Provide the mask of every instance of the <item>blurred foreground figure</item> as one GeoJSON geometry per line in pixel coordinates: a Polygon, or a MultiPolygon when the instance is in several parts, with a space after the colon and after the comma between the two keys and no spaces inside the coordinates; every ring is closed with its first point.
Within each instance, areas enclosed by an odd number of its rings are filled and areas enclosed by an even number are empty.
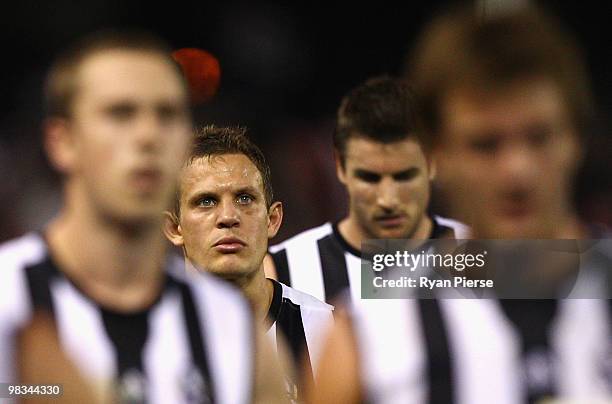
{"type": "MultiPolygon", "coordinates": [[[[253,400],[253,394],[263,402],[275,401],[275,383],[282,394],[282,380],[268,358],[270,350],[256,330],[247,304],[237,291],[211,277],[204,276],[189,280],[182,274],[182,263],[169,261],[161,228],[162,214],[172,200],[176,178],[191,141],[192,128],[186,87],[179,69],[170,57],[169,48],[157,39],[141,33],[106,33],[88,38],[62,54],[51,68],[46,83],[47,118],[45,125],[45,142],[50,161],[63,174],[64,206],[55,220],[41,233],[31,233],[0,246],[0,316],[4,327],[18,327],[27,322],[35,309],[49,313],[57,330],[61,346],[83,376],[97,386],[112,383],[114,401],[135,403],[148,402],[170,403],[195,402],[247,403],[253,400]],[[266,376],[267,389],[255,379],[266,376]]],[[[9,331],[6,344],[1,342],[1,381],[14,382],[14,366],[9,331]]]]}
{"type": "MultiPolygon", "coordinates": [[[[466,9],[450,12],[434,21],[424,33],[411,60],[410,76],[417,96],[425,143],[438,162],[438,175],[453,213],[471,226],[472,238],[576,239],[605,237],[598,229],[580,222],[570,202],[573,176],[582,154],[580,138],[592,113],[585,70],[572,38],[566,35],[556,23],[538,10],[526,8],[507,14],[483,16],[466,9]]],[[[434,299],[430,300],[367,301],[338,317],[320,366],[319,387],[312,396],[312,402],[455,403],[531,403],[563,401],[598,404],[612,399],[612,353],[611,308],[609,300],[585,299],[544,300],[434,299]]],[[[595,270],[607,277],[612,269],[612,253],[601,250],[595,270]]]]}

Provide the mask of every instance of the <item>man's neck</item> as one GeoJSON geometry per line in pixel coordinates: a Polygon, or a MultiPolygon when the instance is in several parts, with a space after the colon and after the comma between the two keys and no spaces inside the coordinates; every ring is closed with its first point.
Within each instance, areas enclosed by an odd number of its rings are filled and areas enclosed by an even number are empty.
{"type": "Polygon", "coordinates": [[[82,291],[95,301],[109,309],[128,312],[145,308],[157,298],[163,281],[163,264],[167,253],[160,227],[153,223],[140,226],[123,227],[118,223],[110,223],[94,216],[67,209],[48,227],[47,236],[51,253],[61,270],[80,287],[82,291]]]}
{"type": "Polygon", "coordinates": [[[252,307],[256,319],[261,322],[265,321],[271,305],[274,292],[274,287],[272,281],[264,277],[263,264],[256,272],[248,276],[239,279],[231,280],[235,285],[240,288],[252,307]]]}
{"type": "Polygon", "coordinates": [[[361,251],[361,245],[364,238],[363,234],[360,228],[355,221],[350,216],[341,220],[338,224],[338,230],[340,234],[348,244],[356,250],[361,251]]]}

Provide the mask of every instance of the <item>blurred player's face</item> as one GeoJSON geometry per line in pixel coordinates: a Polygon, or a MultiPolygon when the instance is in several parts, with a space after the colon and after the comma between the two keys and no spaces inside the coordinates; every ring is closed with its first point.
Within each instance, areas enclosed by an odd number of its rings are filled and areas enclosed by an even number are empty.
{"type": "Polygon", "coordinates": [[[226,154],[196,159],[184,168],[181,176],[180,217],[173,236],[169,237],[175,245],[183,247],[186,255],[192,264],[214,274],[230,280],[254,274],[263,267],[263,260],[267,250],[268,240],[277,233],[282,217],[281,205],[278,201],[268,209],[265,199],[261,173],[248,157],[242,154],[226,154]]]}
{"type": "Polygon", "coordinates": [[[176,176],[180,169],[191,138],[191,128],[186,91],[176,71],[163,57],[154,53],[125,50],[110,50],[96,53],[86,59],[78,69],[78,85],[70,117],[65,124],[64,140],[67,145],[64,164],[68,174],[69,188],[84,203],[103,215],[116,220],[129,222],[158,219],[172,197],[176,176]]]}
{"type": "Polygon", "coordinates": [[[442,112],[442,136],[437,155],[439,175],[458,217],[469,223],[479,238],[552,238],[562,222],[567,219],[569,211],[571,182],[578,161],[579,145],[559,89],[548,81],[534,80],[517,83],[500,89],[481,91],[456,90],[446,97],[442,112]]]}
{"type": "Polygon", "coordinates": [[[408,139],[386,144],[373,141],[363,137],[353,137],[347,141],[345,165],[344,169],[337,160],[337,170],[340,181],[347,187],[350,205],[349,218],[354,220],[361,232],[363,238],[411,238],[427,225],[426,212],[430,196],[430,177],[433,173],[429,166],[428,160],[418,142],[408,139]]]}

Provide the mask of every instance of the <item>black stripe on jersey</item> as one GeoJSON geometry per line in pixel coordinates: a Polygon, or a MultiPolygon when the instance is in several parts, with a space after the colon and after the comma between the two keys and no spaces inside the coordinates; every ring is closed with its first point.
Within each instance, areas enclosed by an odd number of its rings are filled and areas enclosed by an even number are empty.
{"type": "Polygon", "coordinates": [[[149,334],[148,317],[150,312],[149,308],[138,312],[130,313],[119,313],[101,307],[100,310],[103,323],[107,334],[114,346],[117,363],[117,377],[120,382],[120,397],[138,402],[146,402],[146,392],[144,372],[142,360],[142,355],[143,349],[149,334]],[[131,390],[127,385],[134,385],[134,383],[141,383],[138,387],[138,391],[131,390]]]}
{"type": "Polygon", "coordinates": [[[349,283],[346,259],[343,250],[339,248],[335,245],[336,241],[330,234],[317,241],[318,249],[321,262],[325,293],[325,301],[332,301],[345,289],[349,287],[349,283]]]}
{"type": "Polygon", "coordinates": [[[54,307],[50,289],[50,284],[53,278],[57,277],[59,274],[56,267],[49,257],[47,255],[46,259],[37,264],[25,268],[25,273],[33,307],[37,310],[42,310],[47,311],[54,317],[54,307]]]}
{"type": "Polygon", "coordinates": [[[267,278],[272,282],[273,286],[273,294],[271,304],[268,311],[267,318],[270,325],[269,329],[277,320],[281,309],[282,301],[282,285],[277,281],[267,278]]]}
{"type": "Polygon", "coordinates": [[[277,341],[279,335],[288,342],[291,353],[295,363],[300,370],[299,364],[304,361],[306,368],[304,377],[311,379],[308,381],[313,382],[313,373],[305,333],[300,306],[294,303],[290,300],[282,297],[282,284],[272,280],[274,286],[273,299],[268,314],[268,319],[276,322],[277,341]]]}
{"type": "Polygon", "coordinates": [[[419,299],[418,305],[426,347],[428,386],[428,402],[432,404],[445,404],[454,402],[453,374],[447,330],[438,301],[433,299],[419,299]]]}
{"type": "Polygon", "coordinates": [[[187,329],[191,352],[195,367],[199,372],[202,378],[202,391],[198,393],[199,398],[198,402],[209,403],[214,403],[215,393],[208,360],[204,346],[204,336],[201,327],[201,322],[190,287],[186,284],[180,283],[180,288],[185,322],[187,329]]]}
{"type": "Polygon", "coordinates": [[[525,383],[526,401],[530,403],[535,403],[548,397],[555,396],[556,391],[554,370],[554,359],[549,340],[550,329],[558,309],[558,302],[554,300],[511,300],[501,299],[500,304],[507,317],[515,326],[521,338],[523,373],[525,383]],[[532,377],[535,371],[541,377],[532,377]]]}
{"type": "Polygon", "coordinates": [[[291,287],[291,281],[288,262],[286,249],[283,249],[275,253],[271,254],[275,267],[278,281],[287,285],[291,287]]]}
{"type": "Polygon", "coordinates": [[[341,249],[350,253],[357,257],[361,257],[361,252],[357,249],[351,246],[348,242],[342,235],[339,230],[338,226],[339,222],[335,222],[332,226],[332,233],[337,241],[340,245],[341,249]]]}

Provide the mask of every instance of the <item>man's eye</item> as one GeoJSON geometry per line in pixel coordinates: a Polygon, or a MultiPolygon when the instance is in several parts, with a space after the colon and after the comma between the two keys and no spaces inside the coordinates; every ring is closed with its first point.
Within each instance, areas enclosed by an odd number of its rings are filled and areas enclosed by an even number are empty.
{"type": "Polygon", "coordinates": [[[380,175],[372,173],[362,172],[358,172],[354,175],[361,180],[368,183],[375,183],[379,182],[381,178],[380,175]]]}
{"type": "Polygon", "coordinates": [[[163,105],[158,107],[157,112],[158,118],[163,122],[170,122],[176,119],[185,115],[185,111],[178,106],[170,105],[163,105]]]}
{"type": "Polygon", "coordinates": [[[111,107],[107,109],[107,114],[112,118],[118,120],[126,120],[134,116],[136,112],[136,108],[132,106],[128,105],[117,105],[111,107]]]}
{"type": "Polygon", "coordinates": [[[419,173],[420,172],[418,168],[414,168],[407,170],[394,174],[393,177],[395,181],[409,181],[417,177],[419,173]]]}
{"type": "Polygon", "coordinates": [[[471,149],[477,152],[485,154],[492,154],[498,151],[500,141],[495,137],[482,137],[484,138],[475,139],[470,142],[471,149]]]}
{"type": "Polygon", "coordinates": [[[551,138],[552,130],[546,127],[536,127],[530,128],[527,132],[527,138],[530,145],[534,147],[539,147],[543,146],[547,144],[551,138]]]}
{"type": "Polygon", "coordinates": [[[215,204],[215,200],[212,198],[203,198],[199,200],[197,204],[198,206],[207,207],[213,206],[215,204]]]}
{"type": "Polygon", "coordinates": [[[253,202],[253,198],[249,195],[247,194],[243,194],[238,197],[238,203],[245,205],[250,203],[253,202]]]}

